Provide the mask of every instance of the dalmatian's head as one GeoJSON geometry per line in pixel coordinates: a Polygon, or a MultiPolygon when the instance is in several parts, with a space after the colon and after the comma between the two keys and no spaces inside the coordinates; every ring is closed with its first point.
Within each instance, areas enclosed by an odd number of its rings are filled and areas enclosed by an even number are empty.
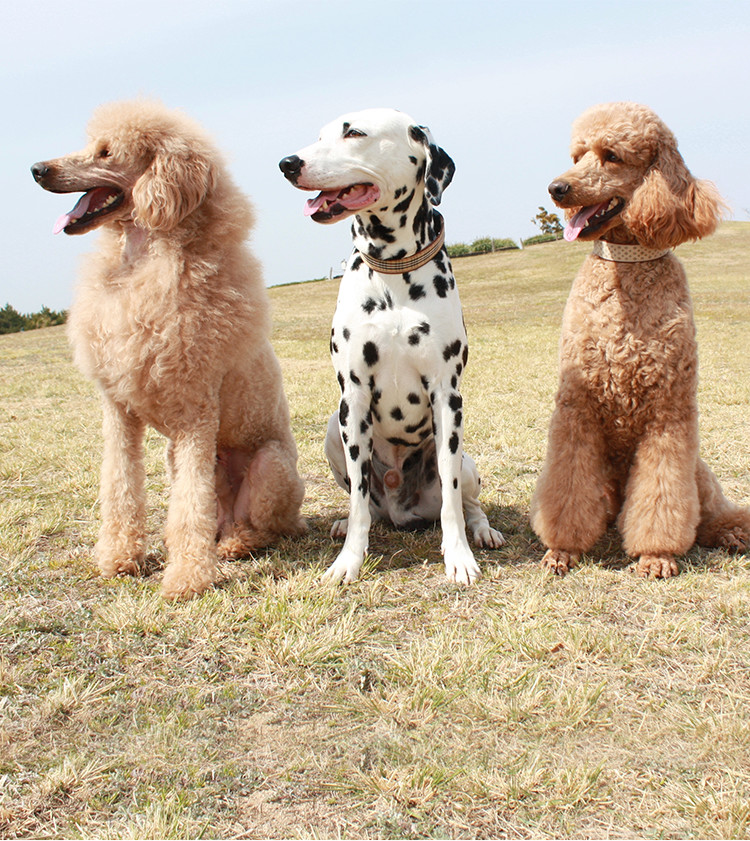
{"type": "MultiPolygon", "coordinates": [[[[279,165],[286,178],[299,189],[318,192],[317,197],[307,200],[304,213],[318,223],[332,223],[368,209],[378,209],[381,213],[403,206],[406,199],[423,193],[434,206],[440,203],[443,191],[451,182],[455,168],[452,159],[434,143],[427,128],[416,124],[407,114],[391,109],[371,109],[343,115],[324,127],[317,142],[282,160],[279,165]]],[[[421,200],[408,203],[415,211],[421,204],[421,200]]]]}

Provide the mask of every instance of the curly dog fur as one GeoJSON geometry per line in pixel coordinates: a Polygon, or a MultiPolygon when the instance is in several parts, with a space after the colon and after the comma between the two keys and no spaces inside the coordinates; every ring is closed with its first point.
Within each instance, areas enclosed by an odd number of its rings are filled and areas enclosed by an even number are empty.
{"type": "Polygon", "coordinates": [[[299,513],[303,493],[280,368],[270,343],[269,306],[258,263],[244,243],[254,220],[250,204],[231,179],[217,151],[199,127],[183,115],[150,101],[113,103],[97,110],[89,126],[90,143],[78,153],[33,165],[32,172],[43,188],[56,192],[85,191],[77,206],[59,220],[56,228],[72,235],[101,227],[99,251],[88,259],[69,319],[69,334],[79,368],[99,385],[103,399],[104,452],[101,488],[102,525],[95,552],[102,575],[137,574],[143,567],[146,543],[143,437],[146,424],[168,437],[167,457],[171,494],[166,529],[168,560],[161,591],[167,599],[194,597],[217,579],[217,536],[219,557],[236,557],[306,529],[299,513]]]}
{"type": "Polygon", "coordinates": [[[565,239],[602,240],[614,245],[639,246],[641,262],[623,262],[615,256],[588,256],[574,283],[565,309],[560,350],[560,383],[550,427],[546,460],[532,500],[532,526],[548,548],[542,564],[556,573],[565,574],[616,518],[626,553],[637,560],[635,569],[642,577],[668,577],[679,573],[676,558],[695,544],[743,551],[750,543],[750,511],[726,500],[714,475],[698,456],[697,350],[691,302],[684,270],[674,254],[642,249],[666,249],[713,233],[724,207],[712,184],[694,179],[685,166],[672,133],[650,109],[629,102],[595,106],[574,122],[571,149],[574,166],[549,185],[550,194],[569,219],[565,239]]]}

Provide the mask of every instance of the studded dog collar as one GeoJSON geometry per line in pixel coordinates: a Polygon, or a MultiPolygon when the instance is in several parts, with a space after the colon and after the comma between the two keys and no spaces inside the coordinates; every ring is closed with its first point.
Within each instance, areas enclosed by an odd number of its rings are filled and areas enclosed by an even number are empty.
{"type": "Polygon", "coordinates": [[[440,229],[436,238],[423,249],[408,257],[399,259],[387,259],[383,260],[361,252],[360,253],[364,261],[372,270],[385,274],[402,274],[413,271],[428,263],[439,253],[443,246],[445,237],[445,231],[442,218],[437,212],[435,216],[439,224],[440,229]]]}
{"type": "Polygon", "coordinates": [[[612,243],[597,239],[594,243],[592,254],[608,261],[629,263],[653,261],[666,255],[672,249],[652,249],[639,244],[633,245],[612,243]]]}

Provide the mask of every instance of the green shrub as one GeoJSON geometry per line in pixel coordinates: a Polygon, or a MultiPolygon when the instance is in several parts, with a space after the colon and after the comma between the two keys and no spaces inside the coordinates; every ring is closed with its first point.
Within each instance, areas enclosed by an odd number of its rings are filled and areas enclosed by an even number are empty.
{"type": "Polygon", "coordinates": [[[562,238],[562,234],[547,233],[549,234],[541,234],[522,240],[522,246],[525,247],[532,245],[549,242],[558,240],[562,238]]]}

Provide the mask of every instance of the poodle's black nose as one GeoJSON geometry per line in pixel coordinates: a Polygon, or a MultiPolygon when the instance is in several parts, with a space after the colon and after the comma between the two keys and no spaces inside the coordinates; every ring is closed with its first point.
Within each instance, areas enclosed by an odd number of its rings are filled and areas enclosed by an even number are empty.
{"type": "Polygon", "coordinates": [[[279,167],[287,179],[294,183],[296,183],[299,177],[304,161],[296,155],[292,155],[282,159],[279,163],[279,167]]]}
{"type": "Polygon", "coordinates": [[[570,184],[563,181],[553,181],[548,185],[548,190],[553,199],[557,200],[561,200],[570,189],[570,184]]]}
{"type": "Polygon", "coordinates": [[[43,178],[47,175],[49,171],[49,167],[43,162],[38,162],[33,164],[31,168],[32,175],[37,183],[40,183],[43,178]]]}

